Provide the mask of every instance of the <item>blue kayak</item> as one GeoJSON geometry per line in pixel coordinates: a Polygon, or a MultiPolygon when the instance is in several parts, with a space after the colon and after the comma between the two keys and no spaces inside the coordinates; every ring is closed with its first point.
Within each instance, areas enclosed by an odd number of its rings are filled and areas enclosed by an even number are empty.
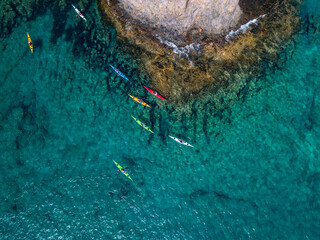
{"type": "Polygon", "coordinates": [[[125,75],[116,68],[111,65],[110,65],[114,71],[119,75],[117,76],[120,76],[128,81],[130,81],[125,75]]]}

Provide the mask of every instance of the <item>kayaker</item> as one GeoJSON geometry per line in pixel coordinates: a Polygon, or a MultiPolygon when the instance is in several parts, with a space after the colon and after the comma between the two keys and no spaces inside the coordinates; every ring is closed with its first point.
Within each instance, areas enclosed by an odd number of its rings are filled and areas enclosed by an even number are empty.
{"type": "Polygon", "coordinates": [[[154,95],[157,96],[158,95],[157,91],[154,91],[154,95]]]}
{"type": "MultiPolygon", "coordinates": [[[[124,168],[123,167],[120,171],[123,173],[127,172],[125,171],[128,167],[124,168]]],[[[117,171],[119,171],[118,169],[117,171]]]]}
{"type": "Polygon", "coordinates": [[[28,42],[29,46],[32,47],[32,42],[28,42]]]}
{"type": "Polygon", "coordinates": [[[139,99],[139,103],[142,104],[143,103],[142,99],[139,99]]]}

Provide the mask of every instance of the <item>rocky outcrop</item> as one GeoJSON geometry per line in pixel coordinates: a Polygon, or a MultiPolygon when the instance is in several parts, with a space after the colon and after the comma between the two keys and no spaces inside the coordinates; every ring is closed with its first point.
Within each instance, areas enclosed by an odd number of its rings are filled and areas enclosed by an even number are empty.
{"type": "Polygon", "coordinates": [[[121,46],[129,50],[140,64],[140,69],[148,74],[151,82],[147,83],[168,99],[177,103],[188,101],[201,93],[219,91],[223,88],[230,87],[225,92],[236,95],[240,88],[247,84],[247,79],[259,72],[260,67],[265,59],[276,60],[278,54],[298,28],[299,22],[297,15],[300,0],[155,0],[151,1],[135,0],[100,0],[100,10],[107,20],[113,22],[116,29],[118,40],[122,42],[121,46]]]}
{"type": "Polygon", "coordinates": [[[216,35],[225,33],[231,29],[229,28],[236,26],[240,19],[241,14],[241,10],[238,4],[239,0],[157,0],[150,1],[140,0],[119,0],[118,6],[121,11],[126,12],[132,19],[153,31],[156,34],[160,34],[166,39],[173,41],[180,38],[186,38],[188,34],[194,30],[194,29],[204,31],[208,34],[216,35]]]}

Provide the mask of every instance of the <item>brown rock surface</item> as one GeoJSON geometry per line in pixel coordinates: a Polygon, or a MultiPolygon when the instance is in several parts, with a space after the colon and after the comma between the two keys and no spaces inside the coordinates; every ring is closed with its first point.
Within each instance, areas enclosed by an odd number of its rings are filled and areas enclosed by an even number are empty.
{"type": "Polygon", "coordinates": [[[140,65],[139,69],[149,75],[150,83],[144,83],[156,90],[170,101],[184,104],[194,97],[198,97],[206,93],[213,93],[216,103],[220,101],[222,95],[226,94],[237,97],[241,88],[245,88],[248,79],[252,76],[258,74],[263,62],[267,60],[276,61],[278,53],[283,49],[290,38],[297,30],[299,23],[297,13],[300,0],[204,0],[160,0],[156,1],[128,0],[100,0],[100,10],[107,20],[113,22],[117,32],[118,40],[122,42],[121,46],[130,52],[140,65]],[[204,29],[200,33],[199,28],[204,29]]]}

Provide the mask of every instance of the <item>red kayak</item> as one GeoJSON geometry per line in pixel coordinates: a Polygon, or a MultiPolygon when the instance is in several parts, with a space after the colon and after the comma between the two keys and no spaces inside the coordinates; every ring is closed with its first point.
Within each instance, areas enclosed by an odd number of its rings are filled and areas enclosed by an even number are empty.
{"type": "Polygon", "coordinates": [[[159,98],[163,100],[168,101],[158,93],[156,92],[158,91],[155,91],[151,89],[150,89],[143,85],[143,87],[149,91],[150,93],[159,98]]]}

